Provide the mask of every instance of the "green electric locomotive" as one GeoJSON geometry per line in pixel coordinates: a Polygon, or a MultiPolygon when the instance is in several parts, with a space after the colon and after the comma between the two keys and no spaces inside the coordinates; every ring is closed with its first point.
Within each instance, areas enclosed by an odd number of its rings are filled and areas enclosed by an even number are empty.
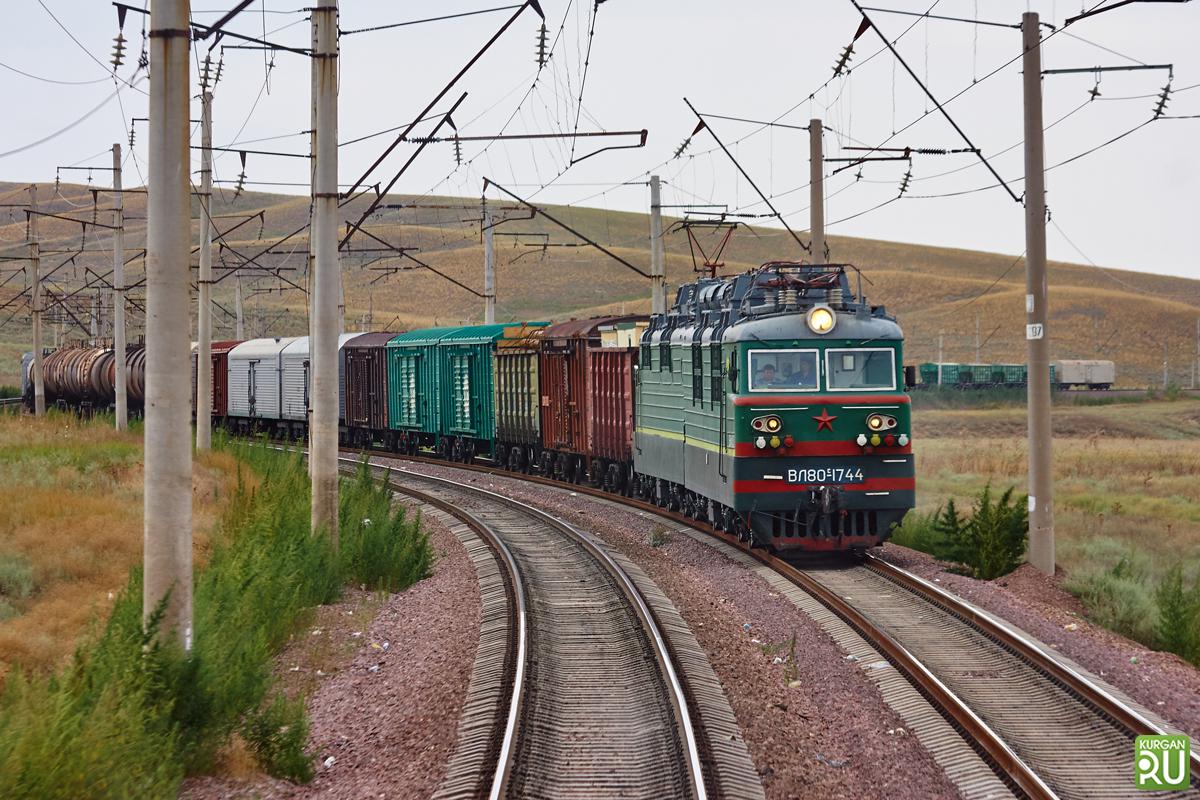
{"type": "Polygon", "coordinates": [[[654,316],[642,339],[636,385],[633,493],[710,522],[744,540],[782,552],[863,550],[883,542],[915,502],[910,405],[902,380],[902,332],[896,320],[851,291],[846,266],[771,262],[749,273],[723,278],[705,278],[681,287],[674,305],[664,314],[654,316]]]}

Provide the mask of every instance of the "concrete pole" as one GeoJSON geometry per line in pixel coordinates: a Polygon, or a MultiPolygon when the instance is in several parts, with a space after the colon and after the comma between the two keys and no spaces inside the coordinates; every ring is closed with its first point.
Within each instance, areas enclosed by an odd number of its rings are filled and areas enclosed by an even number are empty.
{"type": "Polygon", "coordinates": [[[326,531],[336,547],[338,540],[338,489],[337,454],[338,418],[337,309],[340,272],[337,233],[338,100],[337,95],[338,63],[338,0],[319,0],[312,12],[313,35],[315,42],[312,92],[316,113],[313,183],[313,221],[311,234],[314,259],[310,298],[312,323],[311,355],[312,369],[312,412],[310,430],[310,468],[312,479],[312,529],[326,531]]]}
{"type": "Polygon", "coordinates": [[[113,337],[115,376],[115,424],[117,430],[126,430],[128,425],[126,356],[125,292],[123,226],[123,192],[121,162],[121,144],[113,143],[113,168],[114,208],[113,216],[114,236],[113,289],[113,337]]]}
{"type": "Polygon", "coordinates": [[[976,318],[975,354],[975,364],[979,364],[981,360],[981,324],[980,317],[977,313],[976,318]]]}
{"type": "Polygon", "coordinates": [[[245,340],[244,312],[243,305],[242,280],[240,272],[236,274],[235,287],[235,339],[241,341],[245,340]]]}
{"type": "Polygon", "coordinates": [[[940,388],[943,382],[943,351],[944,335],[942,331],[939,331],[938,336],[937,372],[938,378],[937,383],[940,388]]]}
{"type": "Polygon", "coordinates": [[[485,324],[494,324],[496,301],[495,292],[494,251],[492,220],[490,211],[485,207],[482,214],[484,253],[484,274],[485,324]]]}
{"type": "Polygon", "coordinates": [[[1042,79],[1041,71],[1039,15],[1030,11],[1022,15],[1024,115],[1026,259],[1028,375],[1029,559],[1033,566],[1049,576],[1055,573],[1055,545],[1053,519],[1053,497],[1051,395],[1049,368],[1049,341],[1046,326],[1048,314],[1046,247],[1046,210],[1044,177],[1042,79]]]}
{"type": "Polygon", "coordinates": [[[665,258],[665,243],[663,237],[660,178],[658,175],[651,175],[650,180],[651,207],[650,230],[651,260],[651,312],[657,314],[666,313],[665,258]]]}
{"type": "Polygon", "coordinates": [[[1192,389],[1196,389],[1198,379],[1200,379],[1200,317],[1196,322],[1196,357],[1193,365],[1192,384],[1192,389]]]}
{"type": "Polygon", "coordinates": [[[810,227],[812,264],[826,264],[825,223],[824,210],[822,120],[818,119],[811,119],[809,128],[810,148],[810,227]]]}
{"type": "Polygon", "coordinates": [[[202,136],[200,204],[200,242],[198,288],[198,329],[196,403],[196,450],[207,450],[211,448],[212,364],[211,348],[212,338],[212,251],[211,199],[212,189],[212,93],[205,91],[202,95],[202,136]]]}
{"type": "Polygon", "coordinates": [[[147,204],[146,273],[147,278],[144,533],[144,615],[147,620],[167,601],[160,634],[175,637],[186,652],[192,646],[192,455],[190,428],[189,262],[190,258],[189,101],[189,0],[154,0],[151,6],[149,128],[149,180],[147,204]]]}
{"type": "Polygon", "coordinates": [[[30,211],[28,225],[29,247],[29,257],[33,351],[32,375],[34,388],[35,416],[45,416],[46,410],[43,363],[43,298],[40,265],[40,248],[38,228],[38,216],[37,187],[35,183],[29,187],[29,199],[30,211]]]}
{"type": "Polygon", "coordinates": [[[1168,346],[1166,342],[1164,342],[1163,349],[1163,388],[1165,392],[1169,385],[1169,359],[1168,346]]]}

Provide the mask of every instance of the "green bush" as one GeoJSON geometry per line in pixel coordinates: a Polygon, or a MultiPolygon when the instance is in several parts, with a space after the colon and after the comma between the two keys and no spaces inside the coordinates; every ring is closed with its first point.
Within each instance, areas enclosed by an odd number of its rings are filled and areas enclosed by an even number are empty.
{"type": "Polygon", "coordinates": [[[1156,641],[1155,621],[1157,616],[1153,589],[1149,585],[1146,562],[1141,558],[1130,554],[1121,556],[1111,565],[1099,562],[1087,567],[1074,569],[1067,577],[1065,588],[1080,598],[1088,612],[1088,617],[1097,624],[1152,647],[1156,641]]]}
{"type": "Polygon", "coordinates": [[[20,389],[18,386],[4,385],[0,385],[0,399],[14,398],[20,396],[20,389]]]}
{"type": "Polygon", "coordinates": [[[27,559],[17,554],[5,554],[0,556],[0,596],[9,601],[27,599],[32,593],[35,586],[32,566],[27,559]]]}
{"type": "Polygon", "coordinates": [[[1158,645],[1161,649],[1175,653],[1194,663],[1200,662],[1200,580],[1194,579],[1190,587],[1186,587],[1182,567],[1177,564],[1166,575],[1155,591],[1155,597],[1158,613],[1158,645]]]}
{"type": "Polygon", "coordinates": [[[339,517],[341,569],[349,581],[377,591],[396,591],[412,584],[427,574],[431,563],[431,552],[425,535],[421,532],[419,512],[410,521],[405,506],[392,507],[392,491],[386,480],[378,481],[373,478],[369,467],[364,459],[353,479],[343,482],[339,517]]]}
{"type": "Polygon", "coordinates": [[[305,706],[302,699],[290,701],[281,693],[276,695],[273,701],[249,716],[243,728],[243,735],[260,763],[271,776],[305,784],[313,778],[312,761],[304,751],[308,733],[308,724],[305,714],[305,706]]]}
{"type": "Polygon", "coordinates": [[[348,580],[387,590],[401,589],[427,573],[432,554],[416,520],[408,521],[402,510],[391,512],[388,491],[371,481],[365,470],[342,491],[343,551],[336,557],[328,537],[310,534],[309,479],[302,457],[244,443],[226,446],[262,479],[256,488],[239,469],[238,483],[214,539],[208,566],[197,576],[194,600],[194,648],[184,655],[170,638],[157,641],[158,616],[143,626],[140,571],[135,572],[117,600],[107,624],[78,649],[71,665],[60,675],[47,678],[10,675],[0,705],[0,797],[45,798],[153,798],[174,796],[184,775],[205,772],[236,731],[243,735],[268,773],[295,780],[310,779],[303,700],[272,696],[272,655],[288,640],[305,608],[334,600],[348,580]]]}
{"type": "Polygon", "coordinates": [[[993,501],[989,484],[977,497],[971,517],[964,517],[957,509],[953,498],[934,512],[926,515],[909,515],[891,538],[896,543],[926,552],[939,559],[963,565],[966,573],[981,579],[990,580],[1008,573],[1020,565],[1026,549],[1028,530],[1028,516],[1024,498],[1013,500],[1014,488],[1010,487],[997,501],[993,501]]]}

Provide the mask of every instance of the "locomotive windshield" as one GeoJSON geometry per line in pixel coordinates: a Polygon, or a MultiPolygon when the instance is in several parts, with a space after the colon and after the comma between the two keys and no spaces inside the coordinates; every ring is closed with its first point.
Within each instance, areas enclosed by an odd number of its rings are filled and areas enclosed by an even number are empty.
{"type": "Polygon", "coordinates": [[[815,391],[818,387],[817,350],[752,350],[749,355],[750,361],[750,391],[815,391]]]}
{"type": "Polygon", "coordinates": [[[830,349],[826,351],[826,369],[829,389],[880,390],[895,390],[895,366],[894,351],[890,348],[866,348],[864,349],[830,349]]]}

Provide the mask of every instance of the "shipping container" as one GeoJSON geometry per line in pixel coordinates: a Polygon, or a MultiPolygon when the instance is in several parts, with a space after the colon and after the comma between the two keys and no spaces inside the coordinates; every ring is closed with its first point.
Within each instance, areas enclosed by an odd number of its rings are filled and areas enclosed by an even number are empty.
{"type": "Polygon", "coordinates": [[[228,382],[227,413],[229,417],[270,421],[281,419],[281,352],[299,337],[249,339],[233,347],[227,354],[228,372],[228,382]]]}
{"type": "Polygon", "coordinates": [[[540,432],[538,351],[545,328],[518,326],[506,332],[504,337],[497,341],[494,359],[495,388],[496,440],[505,447],[505,452],[497,454],[497,458],[513,469],[524,469],[535,457],[541,443],[540,432]]]}
{"type": "Polygon", "coordinates": [[[388,386],[388,358],[387,343],[399,334],[393,332],[364,333],[349,340],[342,349],[345,389],[342,394],[344,424],[350,430],[349,443],[361,446],[370,446],[375,437],[389,431],[388,386]]]}

